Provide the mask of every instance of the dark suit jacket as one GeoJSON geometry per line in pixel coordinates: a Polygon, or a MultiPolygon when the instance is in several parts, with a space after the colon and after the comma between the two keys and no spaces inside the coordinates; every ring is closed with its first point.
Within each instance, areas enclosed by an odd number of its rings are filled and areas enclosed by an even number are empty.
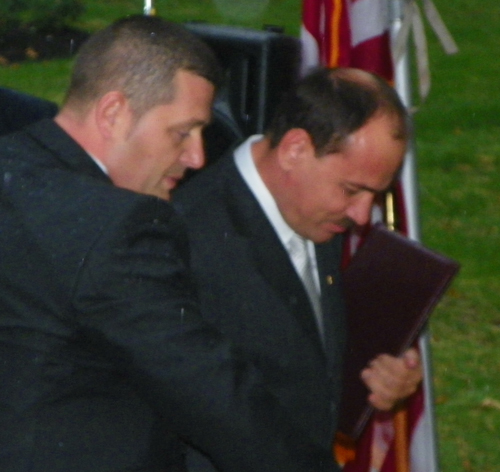
{"type": "MultiPolygon", "coordinates": [[[[340,290],[339,264],[341,251],[341,238],[336,238],[330,243],[316,246],[322,293],[322,305],[325,323],[325,347],[321,344],[312,309],[304,288],[282,244],[258,203],[237,170],[232,157],[226,156],[183,185],[174,195],[174,205],[185,218],[189,234],[192,267],[198,285],[203,316],[229,336],[255,361],[264,374],[266,386],[277,395],[289,416],[294,418],[325,450],[331,450],[337,419],[337,410],[341,386],[342,354],[344,347],[344,308],[340,290]]],[[[201,466],[193,466],[193,470],[209,470],[201,466]]]]}
{"type": "Polygon", "coordinates": [[[0,135],[7,134],[18,130],[27,125],[44,118],[53,118],[57,112],[58,108],[55,103],[11,89],[0,87],[0,135]]]}
{"type": "Polygon", "coordinates": [[[115,188],[90,157],[50,119],[0,139],[0,468],[1,472],[183,471],[180,438],[211,455],[220,469],[228,472],[329,471],[332,465],[312,441],[308,441],[284,416],[274,398],[259,387],[259,376],[218,332],[201,321],[187,269],[188,251],[183,227],[167,201],[115,188]]]}

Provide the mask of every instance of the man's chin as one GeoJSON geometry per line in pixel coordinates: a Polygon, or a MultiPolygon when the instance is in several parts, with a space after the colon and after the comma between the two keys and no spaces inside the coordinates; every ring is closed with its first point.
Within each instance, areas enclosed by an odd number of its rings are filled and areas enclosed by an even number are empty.
{"type": "Polygon", "coordinates": [[[352,225],[349,224],[345,225],[334,224],[330,224],[327,228],[323,228],[323,231],[316,233],[313,238],[309,238],[318,244],[325,243],[333,239],[335,236],[343,234],[347,232],[351,229],[352,225]]]}
{"type": "Polygon", "coordinates": [[[159,198],[163,200],[169,201],[171,198],[171,191],[166,189],[161,189],[155,188],[157,189],[152,189],[146,190],[142,192],[143,194],[159,198]]]}
{"type": "Polygon", "coordinates": [[[340,225],[332,225],[330,229],[330,230],[333,235],[337,234],[341,234],[347,232],[350,228],[350,226],[340,225]]]}
{"type": "Polygon", "coordinates": [[[154,190],[156,196],[165,200],[170,200],[172,193],[177,187],[182,179],[182,177],[167,176],[162,179],[160,186],[154,190]]]}
{"type": "Polygon", "coordinates": [[[313,237],[309,238],[312,241],[316,244],[319,244],[326,243],[332,240],[336,235],[341,234],[337,232],[323,232],[325,233],[318,234],[313,237]]]}

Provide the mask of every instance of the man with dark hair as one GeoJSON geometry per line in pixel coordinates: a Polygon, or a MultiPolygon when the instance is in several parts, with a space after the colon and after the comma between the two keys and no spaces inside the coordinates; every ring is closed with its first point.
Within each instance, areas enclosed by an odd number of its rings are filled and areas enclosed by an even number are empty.
{"type": "Polygon", "coordinates": [[[312,472],[333,470],[333,459],[284,414],[276,398],[261,387],[261,375],[219,332],[200,319],[195,293],[189,277],[187,235],[167,199],[186,169],[203,165],[202,128],[207,124],[219,70],[211,50],[180,26],[152,17],[138,16],[121,20],[93,36],[80,50],[68,95],[55,120],[44,120],[0,140],[0,376],[0,471],[5,472],[39,472],[184,471],[184,448],[180,439],[204,451],[224,472],[312,472]]]}
{"type": "MultiPolygon", "coordinates": [[[[266,134],[251,137],[235,150],[233,156],[226,156],[179,188],[174,195],[174,204],[185,218],[189,233],[192,267],[198,285],[203,316],[235,341],[261,369],[267,386],[280,400],[287,412],[327,450],[331,450],[336,430],[342,379],[345,328],[340,267],[343,232],[353,226],[369,223],[374,197],[389,187],[402,163],[408,137],[406,113],[395,91],[383,81],[373,75],[354,69],[321,69],[304,78],[284,97],[266,134]]],[[[360,374],[371,392],[368,400],[377,408],[388,411],[401,399],[414,392],[422,376],[418,353],[412,349],[399,358],[381,354],[360,374]]],[[[209,471],[214,469],[205,458],[191,450],[188,462],[192,471],[209,471]]]]}

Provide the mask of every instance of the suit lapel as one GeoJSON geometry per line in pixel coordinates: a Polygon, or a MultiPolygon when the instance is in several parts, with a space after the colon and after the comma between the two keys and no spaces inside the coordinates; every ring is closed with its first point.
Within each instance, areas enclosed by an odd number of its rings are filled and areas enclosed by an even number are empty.
{"type": "Polygon", "coordinates": [[[228,208],[230,217],[238,235],[244,240],[255,268],[282,300],[289,310],[298,320],[309,337],[313,339],[322,352],[322,344],[316,323],[314,314],[305,290],[291,262],[287,252],[278,237],[274,229],[263,212],[259,204],[237,170],[232,159],[228,159],[226,163],[227,179],[226,190],[228,194],[225,201],[230,202],[228,208]]]}
{"type": "Polygon", "coordinates": [[[344,306],[342,294],[341,281],[340,266],[342,247],[342,236],[337,236],[330,242],[316,245],[316,255],[321,288],[322,298],[321,296],[324,324],[325,350],[329,364],[332,365],[341,359],[344,333],[344,306]]]}

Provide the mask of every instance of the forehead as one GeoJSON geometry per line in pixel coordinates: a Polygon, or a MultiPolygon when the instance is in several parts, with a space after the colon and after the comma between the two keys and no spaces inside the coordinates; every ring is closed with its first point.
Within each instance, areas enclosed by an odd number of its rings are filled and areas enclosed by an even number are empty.
{"type": "Polygon", "coordinates": [[[194,73],[183,70],[178,70],[175,75],[172,83],[173,87],[173,98],[170,104],[174,104],[179,106],[198,107],[210,107],[215,93],[215,87],[210,81],[194,73]]]}
{"type": "Polygon", "coordinates": [[[402,163],[406,147],[406,141],[394,137],[397,124],[396,118],[389,115],[376,115],[361,128],[348,136],[339,157],[339,169],[343,178],[352,180],[357,184],[369,187],[381,192],[390,184],[402,163]]]}
{"type": "Polygon", "coordinates": [[[169,128],[205,126],[210,120],[212,103],[214,95],[214,85],[210,82],[202,77],[186,71],[180,70],[176,74],[173,80],[173,97],[169,102],[157,105],[148,111],[140,118],[152,120],[157,120],[169,128]]]}

